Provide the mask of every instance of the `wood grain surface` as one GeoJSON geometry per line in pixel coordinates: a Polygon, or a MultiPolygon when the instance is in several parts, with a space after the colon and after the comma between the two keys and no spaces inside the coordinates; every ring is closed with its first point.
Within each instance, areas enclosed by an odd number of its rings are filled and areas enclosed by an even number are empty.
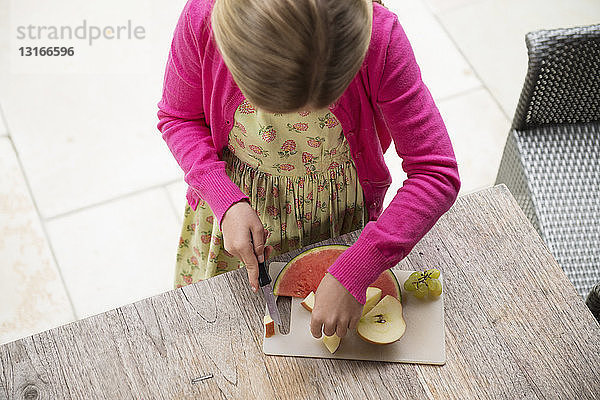
{"type": "MultiPolygon", "coordinates": [[[[245,269],[228,273],[0,346],[0,399],[177,399],[181,398],[234,399],[331,399],[335,398],[378,399],[416,398],[423,399],[600,399],[600,327],[503,184],[459,198],[454,206],[395,268],[408,269],[441,268],[445,274],[445,324],[447,363],[443,366],[434,366],[378,362],[268,356],[262,353],[264,299],[250,290],[245,269]],[[191,379],[210,373],[214,377],[195,383],[191,379]]],[[[323,243],[351,243],[359,236],[357,231],[323,243]]],[[[279,301],[284,322],[289,313],[289,302],[279,301]]],[[[283,261],[295,256],[297,251],[273,259],[283,261]]]]}

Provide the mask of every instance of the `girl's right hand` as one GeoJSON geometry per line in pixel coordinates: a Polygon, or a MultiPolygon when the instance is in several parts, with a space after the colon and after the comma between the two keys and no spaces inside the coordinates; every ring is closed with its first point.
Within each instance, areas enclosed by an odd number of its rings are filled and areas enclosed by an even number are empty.
{"type": "Polygon", "coordinates": [[[221,222],[221,230],[223,234],[223,245],[226,252],[240,259],[245,265],[247,269],[249,281],[255,292],[257,291],[259,286],[258,279],[258,262],[262,262],[273,250],[272,246],[265,246],[267,234],[259,217],[247,201],[240,201],[230,206],[225,213],[221,222]]]}

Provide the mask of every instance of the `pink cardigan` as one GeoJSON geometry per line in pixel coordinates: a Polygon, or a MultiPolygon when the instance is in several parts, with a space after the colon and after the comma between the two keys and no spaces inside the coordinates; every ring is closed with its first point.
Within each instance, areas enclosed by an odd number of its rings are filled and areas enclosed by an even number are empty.
{"type": "MultiPolygon", "coordinates": [[[[455,201],[460,185],[457,165],[451,143],[443,121],[428,89],[424,84],[410,44],[395,14],[374,2],[372,38],[363,65],[340,99],[328,107],[340,122],[350,147],[368,210],[369,220],[356,242],[343,253],[328,270],[361,304],[365,303],[366,289],[381,273],[397,264],[431,228],[455,201]],[[382,202],[392,179],[384,161],[383,154],[392,142],[398,155],[403,159],[402,166],[408,177],[387,208],[382,213],[382,202]]],[[[225,171],[225,162],[219,160],[233,124],[235,110],[244,98],[229,72],[212,38],[210,14],[214,0],[187,0],[176,26],[165,70],[162,98],[158,103],[158,129],[185,174],[185,180],[188,185],[187,201],[195,210],[200,198],[206,201],[220,223],[225,212],[233,203],[248,198],[229,178],[225,171]]]]}

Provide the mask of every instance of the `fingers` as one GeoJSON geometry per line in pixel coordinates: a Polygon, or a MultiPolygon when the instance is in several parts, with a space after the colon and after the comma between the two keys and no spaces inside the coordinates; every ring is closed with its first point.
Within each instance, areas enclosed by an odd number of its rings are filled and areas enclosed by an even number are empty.
{"type": "Polygon", "coordinates": [[[336,327],[335,322],[328,322],[326,321],[323,325],[323,334],[327,335],[328,336],[332,336],[335,332],[336,334],[336,327]]]}
{"type": "Polygon", "coordinates": [[[265,241],[263,229],[264,229],[262,225],[257,223],[252,225],[250,230],[252,243],[250,247],[245,249],[241,255],[248,271],[248,276],[254,291],[257,291],[259,284],[258,280],[259,272],[258,263],[265,261],[265,241]]]}
{"type": "Polygon", "coordinates": [[[331,318],[327,318],[322,312],[320,307],[318,307],[318,303],[316,300],[311,316],[310,328],[312,336],[318,339],[323,334],[329,336],[336,334],[341,338],[346,335],[349,323],[349,320],[345,319],[336,320],[331,318]]]}
{"type": "Polygon", "coordinates": [[[310,328],[312,336],[317,339],[321,338],[322,334],[329,336],[336,335],[341,338],[345,337],[349,331],[355,330],[360,319],[360,315],[352,317],[350,316],[338,315],[337,319],[328,318],[327,315],[323,315],[316,301],[311,315],[310,328]]]}
{"type": "Polygon", "coordinates": [[[240,249],[240,253],[239,254],[246,267],[249,281],[252,286],[254,291],[256,292],[259,286],[258,279],[259,272],[258,269],[258,262],[256,257],[254,253],[252,243],[247,243],[247,245],[240,249]]]}
{"type": "Polygon", "coordinates": [[[251,229],[252,241],[254,246],[253,249],[255,256],[258,260],[259,263],[264,261],[265,242],[265,238],[264,229],[262,224],[252,224],[251,229]]]}
{"type": "Polygon", "coordinates": [[[256,212],[251,207],[249,202],[243,201],[239,201],[230,206],[224,215],[221,222],[221,229],[223,233],[223,247],[227,255],[239,258],[246,266],[250,283],[255,292],[258,290],[258,256],[262,262],[264,259],[264,246],[265,242],[262,222],[260,220],[256,212]]]}
{"type": "Polygon", "coordinates": [[[347,332],[348,322],[347,320],[343,320],[338,323],[336,329],[335,327],[335,332],[337,335],[337,336],[341,338],[345,336],[347,332]]]}
{"type": "Polygon", "coordinates": [[[313,337],[318,339],[321,337],[322,333],[322,328],[323,322],[319,318],[318,319],[314,313],[314,309],[313,308],[313,313],[311,316],[310,329],[313,336],[313,337]]]}
{"type": "Polygon", "coordinates": [[[346,335],[348,330],[349,322],[345,320],[336,323],[336,321],[326,321],[324,322],[313,316],[311,318],[311,326],[310,324],[311,333],[316,339],[321,338],[321,335],[331,336],[335,334],[342,339],[346,335]]]}
{"type": "Polygon", "coordinates": [[[355,317],[357,318],[353,318],[349,321],[348,328],[350,331],[354,331],[355,330],[360,319],[360,317],[355,317]]]}

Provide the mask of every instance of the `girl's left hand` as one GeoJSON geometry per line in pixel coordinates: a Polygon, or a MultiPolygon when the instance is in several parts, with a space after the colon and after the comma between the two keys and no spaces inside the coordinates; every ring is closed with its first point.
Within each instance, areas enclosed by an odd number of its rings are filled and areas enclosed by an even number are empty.
{"type": "Polygon", "coordinates": [[[330,273],[326,273],[319,285],[315,294],[315,302],[311,317],[310,329],[313,337],[320,338],[322,329],[325,335],[330,336],[336,333],[340,338],[346,335],[348,329],[354,330],[361,316],[363,307],[347,289],[334,277],[330,273]]]}

